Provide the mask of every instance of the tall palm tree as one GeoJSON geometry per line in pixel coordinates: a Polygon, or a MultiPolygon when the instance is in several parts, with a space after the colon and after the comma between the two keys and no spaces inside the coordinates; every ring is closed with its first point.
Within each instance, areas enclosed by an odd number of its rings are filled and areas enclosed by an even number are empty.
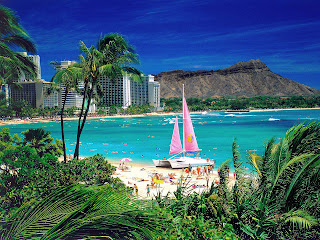
{"type": "Polygon", "coordinates": [[[84,88],[82,93],[83,95],[83,101],[79,116],[78,125],[77,140],[74,154],[74,158],[79,158],[79,146],[81,134],[84,127],[91,102],[94,97],[102,94],[101,86],[99,82],[99,76],[103,75],[108,77],[110,80],[115,81],[128,73],[134,81],[140,81],[141,72],[131,65],[139,63],[138,56],[131,45],[127,43],[123,36],[116,34],[110,34],[100,37],[96,49],[93,45],[89,48],[82,42],[80,42],[80,48],[83,54],[80,58],[83,71],[84,88]]]}
{"type": "Polygon", "coordinates": [[[13,11],[5,7],[0,5],[0,71],[0,88],[4,84],[9,84],[13,83],[13,81],[18,79],[22,74],[26,75],[31,78],[36,78],[36,66],[26,57],[20,54],[13,51],[11,47],[17,48],[18,47],[28,52],[35,54],[36,52],[36,48],[34,44],[31,40],[29,36],[22,27],[19,22],[17,17],[13,11]]]}
{"type": "Polygon", "coordinates": [[[53,76],[51,80],[51,81],[55,83],[49,88],[47,94],[51,94],[53,92],[59,91],[63,91],[62,108],[61,106],[60,117],[61,131],[63,147],[64,159],[65,162],[67,162],[66,153],[66,149],[64,131],[64,117],[63,119],[65,109],[65,105],[67,101],[67,97],[70,92],[75,92],[73,91],[79,92],[78,83],[78,78],[79,80],[82,76],[82,70],[83,69],[79,68],[79,64],[75,63],[67,68],[68,69],[63,69],[59,71],[53,76]]]}

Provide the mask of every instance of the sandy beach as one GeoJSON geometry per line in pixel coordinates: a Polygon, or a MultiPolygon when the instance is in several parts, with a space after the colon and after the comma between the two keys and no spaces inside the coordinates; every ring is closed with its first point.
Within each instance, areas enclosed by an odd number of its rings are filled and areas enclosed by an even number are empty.
{"type": "MultiPolygon", "coordinates": [[[[121,179],[123,183],[129,187],[134,187],[134,183],[138,188],[138,198],[146,199],[150,199],[154,198],[157,193],[160,192],[162,196],[167,196],[166,195],[174,192],[177,188],[179,181],[187,181],[191,191],[200,192],[206,190],[208,185],[210,187],[213,182],[215,184],[219,182],[219,179],[216,166],[211,174],[190,174],[186,173],[183,169],[179,169],[161,168],[149,165],[137,164],[133,164],[130,162],[126,162],[125,164],[129,168],[126,170],[121,170],[119,167],[120,162],[109,162],[113,165],[118,168],[113,176],[121,179]],[[150,187],[150,196],[147,196],[147,185],[151,186],[152,178],[157,173],[161,180],[163,178],[163,183],[159,184],[155,187],[150,187]],[[174,178],[170,179],[170,176],[174,178]]],[[[231,172],[229,177],[231,186],[234,182],[233,175],[231,172]]],[[[192,169],[196,172],[196,168],[192,169]]]]}

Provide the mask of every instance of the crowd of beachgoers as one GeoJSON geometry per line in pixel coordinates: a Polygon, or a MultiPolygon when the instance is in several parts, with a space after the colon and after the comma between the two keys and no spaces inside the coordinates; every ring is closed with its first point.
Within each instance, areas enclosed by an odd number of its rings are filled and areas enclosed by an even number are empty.
{"type": "MultiPolygon", "coordinates": [[[[210,188],[212,184],[217,185],[219,184],[219,179],[218,175],[219,169],[214,166],[203,166],[191,167],[183,169],[176,169],[157,167],[150,165],[126,163],[111,162],[117,168],[113,176],[121,179],[123,183],[132,189],[132,195],[136,195],[140,198],[146,198],[148,199],[153,198],[160,193],[163,196],[174,192],[179,184],[185,184],[193,191],[201,192],[210,188]]],[[[233,185],[235,177],[234,173],[229,173],[230,184],[233,185]]]]}

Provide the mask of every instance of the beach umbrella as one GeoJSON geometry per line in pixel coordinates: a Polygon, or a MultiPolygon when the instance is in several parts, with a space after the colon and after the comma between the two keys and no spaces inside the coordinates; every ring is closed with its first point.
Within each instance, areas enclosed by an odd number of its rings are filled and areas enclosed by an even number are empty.
{"type": "Polygon", "coordinates": [[[131,163],[132,159],[130,158],[123,158],[119,161],[123,162],[127,162],[130,161],[131,163]]]}

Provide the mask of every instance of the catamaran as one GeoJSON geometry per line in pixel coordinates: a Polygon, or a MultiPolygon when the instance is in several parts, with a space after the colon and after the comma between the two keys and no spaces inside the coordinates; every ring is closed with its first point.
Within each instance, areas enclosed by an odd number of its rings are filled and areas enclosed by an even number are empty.
{"type": "Polygon", "coordinates": [[[160,167],[182,168],[200,166],[211,165],[215,163],[215,161],[209,158],[205,159],[201,158],[198,154],[196,157],[187,156],[195,152],[201,151],[198,146],[193,127],[186,101],[184,97],[184,84],[183,86],[183,147],[181,144],[178,122],[178,117],[176,117],[175,122],[174,128],[171,141],[169,154],[171,155],[176,154],[168,159],[153,159],[155,166],[160,167]]]}

